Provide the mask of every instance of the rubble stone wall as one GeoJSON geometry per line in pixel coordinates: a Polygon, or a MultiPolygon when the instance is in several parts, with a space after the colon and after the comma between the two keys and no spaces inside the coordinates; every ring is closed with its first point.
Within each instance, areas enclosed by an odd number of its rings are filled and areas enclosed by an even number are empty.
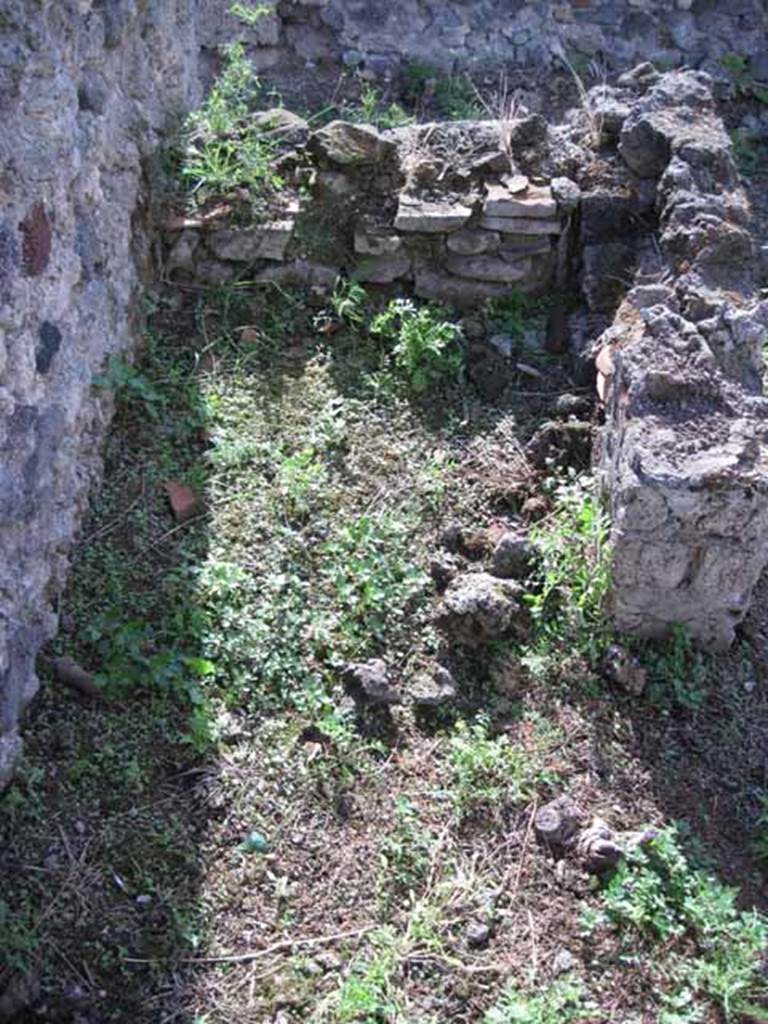
{"type": "Polygon", "coordinates": [[[109,355],[129,350],[139,332],[134,300],[141,270],[149,268],[149,203],[145,172],[163,135],[178,113],[199,101],[197,4],[191,0],[5,0],[0,6],[0,105],[3,127],[0,137],[0,789],[9,774],[20,745],[17,729],[20,712],[37,688],[34,661],[41,644],[56,631],[58,597],[66,575],[68,548],[100,468],[99,446],[110,413],[109,400],[91,385],[109,355]]]}
{"type": "Polygon", "coordinates": [[[730,153],[728,136],[713,109],[711,79],[698,72],[681,72],[660,76],[646,69],[646,74],[625,75],[603,100],[628,111],[619,130],[619,153],[637,182],[657,182],[658,248],[651,259],[641,257],[634,282],[612,324],[596,343],[598,388],[606,403],[601,466],[612,518],[614,609],[617,628],[648,636],[664,635],[673,624],[683,624],[698,643],[711,648],[727,647],[748,608],[754,586],[768,559],[768,400],[763,395],[763,346],[768,326],[768,302],[759,302],[755,278],[757,263],[748,227],[750,210],[730,153]]]}
{"type": "MultiPolygon", "coordinates": [[[[407,64],[421,63],[447,71],[502,62],[540,66],[559,63],[564,55],[572,62],[594,59],[614,70],[648,59],[669,67],[684,65],[707,69],[721,57],[732,54],[752,57],[757,75],[768,78],[768,55],[765,48],[767,14],[764,0],[586,0],[461,0],[451,3],[434,0],[278,0],[274,14],[256,27],[257,59],[262,68],[277,67],[290,54],[311,65],[330,60],[379,76],[394,74],[407,64]]],[[[219,36],[228,30],[218,23],[219,36]]]]}
{"type": "Polygon", "coordinates": [[[532,116],[514,124],[508,154],[500,150],[500,125],[496,122],[463,122],[412,126],[380,133],[368,126],[336,121],[312,134],[293,120],[292,131],[303,133],[300,148],[287,156],[297,161],[287,190],[269,220],[247,226],[236,223],[243,218],[222,205],[210,215],[171,217],[164,227],[169,249],[165,269],[172,279],[219,283],[239,277],[258,282],[301,283],[330,290],[341,273],[370,284],[409,283],[417,296],[464,308],[517,291],[541,294],[554,284],[558,271],[558,254],[566,243],[579,190],[569,178],[555,176],[569,162],[542,118],[532,116]],[[535,159],[525,155],[530,136],[536,137],[535,159]]]}

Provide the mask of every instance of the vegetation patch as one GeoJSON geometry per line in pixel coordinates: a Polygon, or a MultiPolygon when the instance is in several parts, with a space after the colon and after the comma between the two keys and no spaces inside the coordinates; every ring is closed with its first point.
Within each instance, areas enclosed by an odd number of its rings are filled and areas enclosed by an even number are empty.
{"type": "MultiPolygon", "coordinates": [[[[591,1021],[653,1012],[666,1022],[760,1017],[765,919],[736,905],[734,891],[690,863],[671,830],[625,860],[597,891],[539,849],[531,828],[536,808],[567,791],[597,814],[621,805],[621,828],[680,817],[680,790],[709,770],[711,743],[727,751],[726,721],[704,680],[728,672],[731,688],[719,692],[740,723],[733,742],[757,742],[765,717],[744,699],[743,669],[698,659],[680,633],[666,648],[641,651],[653,681],[650,701],[631,703],[601,678],[601,657],[612,638],[606,623],[606,522],[588,478],[554,467],[536,473],[519,454],[563,386],[552,368],[551,394],[538,404],[508,388],[497,406],[484,403],[465,378],[462,323],[445,311],[398,297],[373,299],[355,282],[340,282],[328,305],[288,291],[237,285],[197,294],[158,296],[140,363],[111,362],[95,385],[115,391],[119,409],[106,453],[106,478],[83,533],[56,646],[89,669],[106,700],[84,705],[50,682],[42,694],[21,775],[0,803],[3,869],[9,881],[0,912],[6,974],[39,978],[43,999],[108,1020],[156,1021],[169,1015],[209,1022],[282,1018],[327,1021],[591,1021]],[[461,571],[486,569],[499,524],[519,523],[526,493],[547,510],[527,531],[540,556],[523,589],[530,625],[476,653],[435,628],[435,560],[457,520],[468,527],[461,571]],[[344,691],[345,663],[383,657],[404,702],[388,709],[360,705],[344,691]],[[438,659],[449,666],[458,692],[449,704],[430,708],[412,702],[408,687],[438,659]],[[168,478],[185,482],[201,499],[196,515],[179,524],[170,516],[163,487],[168,478]],[[681,751],[694,718],[705,741],[700,758],[681,751]],[[655,749],[660,715],[667,723],[662,760],[655,749]]],[[[763,865],[759,808],[749,804],[749,781],[736,774],[730,786],[754,821],[754,873],[763,865]]],[[[695,821],[714,866],[734,856],[706,815],[695,821]]]]}

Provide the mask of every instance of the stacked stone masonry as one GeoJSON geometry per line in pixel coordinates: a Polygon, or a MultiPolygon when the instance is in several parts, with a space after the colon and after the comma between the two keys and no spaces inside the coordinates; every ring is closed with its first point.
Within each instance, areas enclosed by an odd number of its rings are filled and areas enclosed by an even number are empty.
{"type": "MultiPolygon", "coordinates": [[[[554,283],[559,238],[568,230],[572,201],[557,202],[551,180],[512,171],[515,157],[500,152],[500,124],[494,121],[422,125],[380,133],[367,126],[336,120],[310,137],[308,128],[300,155],[302,180],[309,182],[309,195],[288,201],[279,220],[236,228],[218,219],[171,218],[165,225],[169,249],[166,265],[169,275],[218,282],[244,275],[255,281],[285,280],[331,287],[341,273],[370,284],[410,283],[418,296],[466,307],[516,290],[540,294],[554,283]],[[437,154],[453,137],[460,136],[468,155],[461,169],[437,154]],[[307,249],[305,224],[322,223],[322,239],[307,249]],[[334,249],[335,263],[322,263],[322,250],[334,249]]],[[[548,148],[547,129],[544,125],[543,152],[548,148]]]]}
{"type": "Polygon", "coordinates": [[[711,79],[699,72],[681,72],[660,76],[648,68],[619,78],[621,87],[603,100],[623,104],[627,111],[619,133],[619,151],[637,183],[653,182],[659,226],[657,252],[641,256],[633,283],[610,326],[596,343],[598,389],[607,406],[600,465],[612,516],[614,611],[618,628],[650,636],[665,634],[673,623],[683,624],[700,644],[713,648],[727,647],[749,606],[752,590],[768,559],[768,405],[762,393],[762,348],[768,323],[768,303],[757,299],[754,246],[748,230],[749,210],[729,148],[729,139],[714,111],[711,79]]]}
{"type": "MultiPolygon", "coordinates": [[[[648,59],[664,67],[686,66],[714,71],[719,59],[732,53],[751,57],[758,77],[768,78],[768,53],[765,46],[766,9],[761,0],[557,0],[530,2],[523,0],[388,0],[277,0],[274,15],[257,24],[252,32],[254,55],[260,66],[273,72],[298,64],[313,67],[340,62],[351,70],[380,79],[394,76],[413,65],[429,66],[445,72],[468,68],[494,68],[500,61],[540,68],[561,67],[564,56],[575,66],[591,60],[618,71],[648,59]]],[[[233,27],[224,20],[215,27],[220,42],[233,27]]]]}

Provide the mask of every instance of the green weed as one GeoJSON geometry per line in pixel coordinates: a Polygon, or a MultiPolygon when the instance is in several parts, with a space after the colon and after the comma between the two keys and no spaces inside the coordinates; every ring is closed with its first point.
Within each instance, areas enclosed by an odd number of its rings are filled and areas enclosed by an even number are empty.
{"type": "Polygon", "coordinates": [[[440,113],[448,120],[478,120],[486,116],[486,112],[471,82],[467,76],[448,75],[430,65],[415,61],[406,68],[404,94],[409,103],[417,107],[433,100],[440,113]]]}
{"type": "Polygon", "coordinates": [[[149,379],[133,365],[118,357],[110,356],[107,367],[104,373],[96,375],[93,380],[94,386],[101,389],[108,389],[113,391],[117,400],[140,405],[152,419],[157,419],[160,415],[164,402],[161,393],[149,379]]]}
{"type": "Polygon", "coordinates": [[[257,211],[265,207],[270,197],[283,186],[282,178],[273,170],[274,143],[254,130],[248,116],[257,104],[261,87],[253,65],[246,57],[243,45],[235,42],[226,52],[226,61],[222,74],[213,87],[204,105],[187,119],[183,134],[183,156],[181,162],[181,176],[187,182],[190,201],[198,205],[231,193],[239,187],[248,190],[252,207],[257,211]]]}
{"type": "Polygon", "coordinates": [[[372,83],[362,80],[360,87],[360,97],[357,106],[347,107],[343,110],[344,117],[349,120],[373,125],[381,129],[395,128],[410,124],[413,120],[400,105],[394,102],[385,104],[379,91],[372,83]]]}
{"type": "Polygon", "coordinates": [[[602,894],[599,909],[585,916],[585,924],[589,933],[599,926],[608,926],[617,932],[625,947],[635,949],[639,938],[651,945],[660,944],[681,990],[687,989],[709,998],[722,1008],[726,1021],[736,1020],[740,1014],[752,1014],[759,1019],[768,1019],[768,1015],[755,1006],[768,997],[768,990],[762,968],[762,959],[768,948],[768,922],[758,914],[740,911],[736,906],[737,890],[726,887],[704,871],[691,865],[681,849],[675,829],[667,828],[646,846],[632,851],[623,859],[602,894]]]}
{"type": "Polygon", "coordinates": [[[258,4],[254,6],[238,1],[230,5],[229,12],[241,20],[242,22],[251,27],[257,24],[264,18],[274,13],[274,6],[270,4],[258,4]]]}
{"type": "Polygon", "coordinates": [[[12,910],[4,899],[0,898],[0,949],[2,953],[2,966],[24,972],[29,966],[31,956],[38,946],[39,940],[35,928],[27,913],[22,914],[16,909],[12,910]]]}
{"type": "MultiPolygon", "coordinates": [[[[122,697],[137,689],[148,688],[164,693],[183,697],[195,706],[203,703],[201,683],[215,674],[215,664],[205,659],[165,644],[154,626],[145,621],[125,619],[116,608],[99,615],[84,628],[83,638],[91,647],[95,661],[101,667],[96,674],[96,681],[108,696],[122,697]]],[[[178,633],[190,636],[189,624],[184,624],[178,633]]]]}
{"type": "Polygon", "coordinates": [[[352,1024],[356,1022],[368,1024],[399,1019],[400,1007],[393,981],[395,972],[399,964],[399,954],[397,936],[388,928],[373,934],[370,941],[374,951],[373,955],[354,963],[340,990],[333,1020],[339,1024],[352,1024]]]}
{"type": "Polygon", "coordinates": [[[515,984],[509,984],[497,1001],[487,1012],[483,1018],[483,1024],[564,1024],[591,1019],[595,1012],[595,1006],[587,1001],[583,986],[580,982],[567,978],[555,981],[541,991],[534,994],[521,992],[515,984]]]}
{"type": "Polygon", "coordinates": [[[509,295],[501,299],[489,300],[484,304],[483,311],[485,318],[490,324],[494,332],[508,334],[514,339],[518,340],[522,339],[526,331],[530,329],[534,321],[536,310],[530,297],[517,290],[513,290],[509,295]]]}
{"type": "Polygon", "coordinates": [[[526,750],[514,746],[506,735],[490,738],[486,721],[478,720],[472,723],[459,721],[449,742],[449,759],[452,775],[452,794],[455,808],[460,818],[467,817],[481,810],[496,810],[504,806],[524,803],[531,798],[539,781],[548,781],[548,776],[526,750]]]}
{"type": "Polygon", "coordinates": [[[660,706],[672,704],[691,710],[697,710],[704,704],[706,697],[704,686],[706,667],[703,654],[694,648],[690,635],[683,625],[675,623],[668,638],[646,649],[643,657],[650,676],[648,694],[651,701],[660,706]]]}
{"type": "Polygon", "coordinates": [[[420,393],[439,384],[456,380],[463,365],[462,334],[460,326],[446,318],[447,314],[442,308],[427,305],[417,306],[409,299],[396,299],[391,301],[385,310],[374,318],[370,326],[371,333],[385,341],[393,342],[392,357],[395,370],[415,392],[420,393]]]}
{"type": "Polygon", "coordinates": [[[605,607],[611,584],[608,541],[609,521],[595,493],[595,484],[591,477],[572,474],[565,480],[557,482],[554,489],[554,509],[544,525],[535,527],[531,532],[531,539],[541,552],[541,567],[525,598],[539,629],[540,638],[557,646],[565,640],[596,657],[609,639],[610,634],[605,607]]]}
{"type": "Polygon", "coordinates": [[[350,326],[358,328],[362,326],[365,320],[367,301],[367,294],[365,288],[359,283],[351,279],[339,278],[330,299],[331,306],[338,317],[350,326]]]}
{"type": "Polygon", "coordinates": [[[757,99],[760,103],[768,104],[768,85],[757,78],[752,61],[749,57],[732,53],[721,57],[720,62],[728,73],[738,96],[757,99]]]}
{"type": "Polygon", "coordinates": [[[393,825],[383,839],[379,847],[380,867],[379,877],[385,905],[394,898],[401,899],[404,893],[410,903],[415,902],[417,889],[427,880],[431,862],[431,852],[435,839],[420,817],[418,811],[411,801],[405,797],[397,797],[393,825]]]}
{"type": "Polygon", "coordinates": [[[740,128],[731,132],[731,140],[734,158],[741,173],[749,178],[759,172],[763,171],[768,161],[768,146],[763,137],[745,128],[740,128]]]}

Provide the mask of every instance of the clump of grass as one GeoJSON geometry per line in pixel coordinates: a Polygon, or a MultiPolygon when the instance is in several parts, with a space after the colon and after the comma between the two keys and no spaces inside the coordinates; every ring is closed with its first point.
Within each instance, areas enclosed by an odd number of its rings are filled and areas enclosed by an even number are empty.
{"type": "Polygon", "coordinates": [[[357,105],[345,107],[341,112],[344,118],[353,121],[373,125],[381,129],[397,128],[412,123],[413,119],[397,102],[386,103],[380,91],[370,82],[361,79],[360,86],[360,95],[357,105]]]}
{"type": "Polygon", "coordinates": [[[235,43],[226,49],[224,68],[202,107],[189,116],[183,129],[180,174],[186,184],[189,202],[198,207],[214,199],[229,195],[239,189],[247,190],[253,210],[263,209],[284,183],[274,169],[275,147],[274,142],[254,129],[249,116],[255,108],[260,95],[261,85],[252,63],[246,58],[243,43],[235,43]]]}
{"type": "Polygon", "coordinates": [[[765,1012],[757,1007],[768,998],[768,989],[763,970],[763,959],[768,949],[768,922],[756,912],[741,912],[736,905],[737,890],[724,886],[709,874],[691,864],[681,849],[675,830],[668,827],[649,844],[628,853],[601,894],[599,909],[584,916],[588,933],[601,926],[612,928],[626,950],[637,950],[638,940],[650,951],[657,945],[664,950],[665,962],[678,983],[678,990],[709,998],[721,1008],[727,1021],[737,1020],[743,1013],[765,1020],[765,1012]]]}
{"type": "Polygon", "coordinates": [[[406,68],[404,93],[408,102],[417,108],[433,102],[442,116],[449,120],[474,120],[481,119],[485,113],[483,105],[470,79],[464,75],[449,75],[428,64],[420,62],[413,62],[406,68]]]}

